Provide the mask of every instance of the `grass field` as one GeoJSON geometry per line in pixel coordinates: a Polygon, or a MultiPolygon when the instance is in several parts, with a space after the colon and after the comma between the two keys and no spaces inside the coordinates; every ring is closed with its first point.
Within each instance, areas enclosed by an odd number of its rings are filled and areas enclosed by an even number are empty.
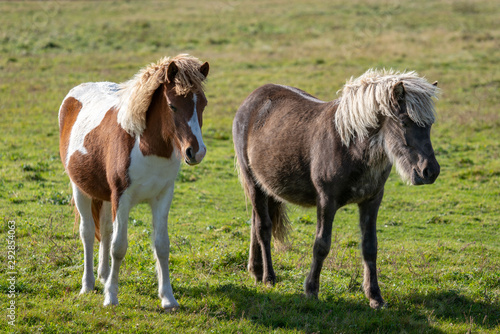
{"type": "Polygon", "coordinates": [[[205,1],[181,0],[164,2],[134,1],[44,1],[0,2],[0,288],[1,312],[0,332],[33,333],[457,333],[499,333],[500,327],[500,34],[498,1],[464,1],[333,0],[205,1]],[[250,211],[235,173],[231,129],[232,118],[241,101],[255,88],[269,82],[297,86],[324,100],[332,100],[347,78],[357,76],[372,67],[416,70],[430,81],[438,80],[443,93],[437,104],[438,122],[433,128],[432,137],[442,175],[433,186],[408,187],[394,173],[390,176],[378,220],[380,286],[389,308],[371,310],[361,288],[362,276],[356,206],[343,207],[334,221],[334,243],[322,273],[319,300],[309,300],[302,295],[302,284],[310,267],[316,212],[290,206],[293,230],[288,251],[273,251],[278,282],[274,289],[255,284],[247,272],[250,211]],[[151,215],[146,204],[134,208],[129,223],[129,249],[120,273],[120,306],[103,308],[102,284],[96,283],[96,293],[80,296],[83,259],[82,246],[74,223],[69,180],[59,159],[57,111],[66,93],[79,83],[90,81],[126,81],[143,66],[164,56],[187,52],[212,65],[207,86],[208,106],[205,111],[203,133],[209,152],[201,166],[181,168],[169,221],[171,245],[171,279],[180,310],[165,314],[160,307],[151,241],[151,215]],[[15,240],[15,268],[9,268],[8,241],[15,240]],[[9,296],[11,275],[15,281],[15,298],[9,296]]]}

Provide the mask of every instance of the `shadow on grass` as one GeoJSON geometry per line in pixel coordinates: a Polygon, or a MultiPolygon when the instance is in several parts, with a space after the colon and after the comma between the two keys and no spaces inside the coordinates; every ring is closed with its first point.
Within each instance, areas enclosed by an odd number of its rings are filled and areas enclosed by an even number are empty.
{"type": "Polygon", "coordinates": [[[449,291],[435,292],[424,295],[415,295],[411,297],[411,303],[424,305],[425,308],[432,311],[435,318],[445,320],[452,323],[463,323],[478,326],[484,329],[492,329],[500,325],[500,302],[496,301],[489,303],[479,301],[475,301],[462,295],[458,291],[450,290],[449,291]]]}
{"type": "Polygon", "coordinates": [[[479,328],[492,330],[499,325],[500,313],[500,304],[494,303],[476,302],[453,291],[447,291],[424,295],[413,295],[404,303],[395,304],[380,310],[372,310],[368,305],[368,300],[358,302],[335,296],[326,300],[309,299],[300,294],[286,294],[270,290],[264,291],[234,284],[227,284],[219,286],[209,286],[205,289],[191,288],[180,288],[178,292],[193,298],[204,296],[209,301],[205,308],[207,315],[221,320],[232,321],[239,319],[246,319],[251,322],[271,329],[293,329],[306,332],[353,332],[357,333],[394,332],[423,333],[444,333],[439,329],[434,327],[436,323],[451,323],[473,329],[479,328]]]}

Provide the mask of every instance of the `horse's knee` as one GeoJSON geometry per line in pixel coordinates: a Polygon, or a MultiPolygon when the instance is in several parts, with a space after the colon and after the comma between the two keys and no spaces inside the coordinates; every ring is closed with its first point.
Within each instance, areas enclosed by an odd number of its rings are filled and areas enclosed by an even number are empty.
{"type": "Polygon", "coordinates": [[[111,245],[111,254],[114,260],[118,260],[121,261],[125,257],[128,245],[129,244],[125,241],[113,241],[111,245]]]}

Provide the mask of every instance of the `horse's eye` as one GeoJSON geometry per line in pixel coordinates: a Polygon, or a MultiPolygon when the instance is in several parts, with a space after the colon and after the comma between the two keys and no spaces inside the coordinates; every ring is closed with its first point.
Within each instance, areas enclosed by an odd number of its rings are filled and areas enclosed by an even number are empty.
{"type": "Polygon", "coordinates": [[[409,116],[405,114],[405,115],[400,116],[400,121],[402,126],[406,128],[410,126],[411,126],[412,121],[411,120],[409,116]]]}
{"type": "Polygon", "coordinates": [[[177,110],[177,108],[171,104],[169,104],[170,109],[174,112],[178,111],[177,110]]]}

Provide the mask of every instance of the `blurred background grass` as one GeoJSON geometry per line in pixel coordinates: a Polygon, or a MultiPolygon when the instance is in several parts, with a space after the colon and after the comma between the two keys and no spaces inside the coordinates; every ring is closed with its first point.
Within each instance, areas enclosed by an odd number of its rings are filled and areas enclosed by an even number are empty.
{"type": "MultiPolygon", "coordinates": [[[[9,219],[18,222],[18,305],[17,332],[209,332],[436,332],[498,332],[500,314],[500,249],[498,237],[500,186],[500,93],[500,49],[499,8],[496,1],[328,1],[181,1],[0,1],[0,233],[4,241],[9,219]],[[392,307],[377,313],[369,309],[360,287],[361,273],[356,207],[346,207],[336,216],[333,247],[325,265],[319,302],[301,298],[301,285],[309,268],[316,212],[292,207],[293,241],[287,252],[274,252],[279,283],[273,290],[254,285],[246,271],[250,211],[236,177],[230,128],[234,113],[248,93],[267,82],[296,86],[324,100],[332,100],[347,78],[359,75],[371,67],[415,70],[431,81],[438,80],[443,93],[437,104],[438,122],[433,128],[433,143],[443,172],[433,187],[406,187],[394,173],[389,180],[379,218],[379,262],[382,292],[392,307]],[[69,202],[72,194],[58,154],[57,108],[70,88],[87,81],[126,81],[147,63],[180,53],[189,53],[211,64],[203,131],[209,152],[203,164],[193,168],[183,167],[179,176],[170,219],[172,280],[175,294],[183,307],[175,314],[162,314],[156,294],[156,280],[149,238],[151,217],[147,206],[139,205],[131,214],[129,236],[130,246],[120,277],[120,307],[102,309],[102,286],[98,283],[96,295],[78,297],[83,257],[69,202]]],[[[0,258],[5,264],[7,252],[0,251],[0,258]]],[[[2,277],[0,287],[5,293],[6,281],[2,277]]],[[[13,330],[2,321],[1,330],[13,330]]]]}

